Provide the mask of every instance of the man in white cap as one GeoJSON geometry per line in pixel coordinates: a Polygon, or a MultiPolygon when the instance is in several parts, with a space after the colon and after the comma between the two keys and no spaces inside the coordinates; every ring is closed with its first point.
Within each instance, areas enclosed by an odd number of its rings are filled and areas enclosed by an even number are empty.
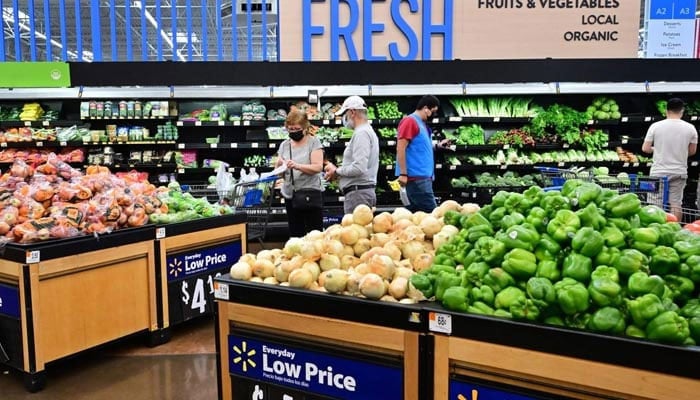
{"type": "Polygon", "coordinates": [[[344,213],[352,213],[358,205],[364,204],[370,207],[376,206],[376,195],[375,191],[379,164],[379,145],[377,135],[367,120],[367,107],[363,99],[358,96],[349,96],[335,116],[342,116],[344,126],[354,130],[350,141],[343,154],[343,166],[337,167],[330,162],[325,166],[326,179],[330,180],[337,177],[339,181],[339,186],[345,198],[344,203],[344,213]]]}

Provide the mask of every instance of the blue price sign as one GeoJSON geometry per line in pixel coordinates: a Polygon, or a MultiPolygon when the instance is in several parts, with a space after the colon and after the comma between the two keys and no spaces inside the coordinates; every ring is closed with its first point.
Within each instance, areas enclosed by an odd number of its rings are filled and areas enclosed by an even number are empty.
{"type": "Polygon", "coordinates": [[[649,15],[649,20],[672,20],[685,19],[694,20],[697,5],[695,0],[651,0],[650,4],[649,15]]]}
{"type": "Polygon", "coordinates": [[[0,313],[14,318],[20,318],[19,291],[17,287],[0,284],[0,313]]]}
{"type": "Polygon", "coordinates": [[[168,255],[166,259],[167,267],[168,281],[171,282],[185,279],[191,276],[205,273],[224,268],[229,268],[239,259],[242,254],[242,249],[240,240],[235,242],[228,243],[203,249],[199,249],[188,252],[172,255],[168,255]]]}
{"type": "Polygon", "coordinates": [[[537,400],[544,399],[547,397],[534,397],[530,395],[526,395],[500,389],[454,380],[450,380],[449,395],[449,400],[537,400]]]}
{"type": "Polygon", "coordinates": [[[305,350],[273,342],[259,340],[237,335],[228,335],[229,353],[229,370],[231,374],[258,382],[274,384],[313,395],[318,395],[347,400],[403,400],[403,373],[402,368],[334,356],[319,352],[305,350]]]}

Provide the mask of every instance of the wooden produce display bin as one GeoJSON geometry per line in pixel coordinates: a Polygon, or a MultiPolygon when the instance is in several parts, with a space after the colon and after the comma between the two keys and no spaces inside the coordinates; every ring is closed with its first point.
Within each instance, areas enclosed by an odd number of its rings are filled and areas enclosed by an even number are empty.
{"type": "Polygon", "coordinates": [[[157,330],[156,305],[153,238],[155,227],[144,227],[119,231],[97,237],[87,236],[25,245],[7,244],[0,256],[0,362],[24,372],[26,389],[33,392],[43,389],[46,379],[46,364],[101,344],[139,332],[157,330]]]}
{"type": "Polygon", "coordinates": [[[168,341],[170,336],[170,327],[200,316],[213,314],[214,308],[213,278],[228,272],[230,268],[246,250],[246,214],[240,213],[159,226],[155,231],[156,278],[159,283],[156,289],[159,301],[157,310],[158,332],[151,338],[154,345],[168,341]]]}
{"type": "Polygon", "coordinates": [[[490,317],[446,312],[436,305],[428,315],[431,331],[451,332],[450,335],[434,333],[434,399],[466,400],[489,399],[561,399],[697,399],[700,392],[700,348],[663,345],[648,341],[590,333],[572,329],[524,323],[490,317]]]}
{"type": "Polygon", "coordinates": [[[420,368],[427,363],[420,358],[429,353],[423,349],[427,336],[420,332],[425,332],[425,320],[419,306],[380,302],[304,290],[231,280],[228,274],[215,280],[218,307],[217,336],[219,398],[228,400],[271,399],[302,399],[412,400],[425,399],[432,388],[420,386],[420,368]]]}

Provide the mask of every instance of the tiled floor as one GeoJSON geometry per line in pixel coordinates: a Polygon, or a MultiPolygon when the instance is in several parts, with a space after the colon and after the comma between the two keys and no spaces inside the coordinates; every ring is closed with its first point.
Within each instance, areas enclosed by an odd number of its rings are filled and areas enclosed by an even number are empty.
{"type": "Polygon", "coordinates": [[[190,400],[213,399],[217,398],[214,328],[213,318],[196,321],[191,321],[175,328],[170,343],[151,349],[145,346],[143,336],[130,338],[83,353],[75,357],[50,364],[47,369],[47,387],[42,391],[32,395],[23,388],[21,375],[0,366],[0,399],[5,400],[29,399],[34,400],[109,400],[116,399],[139,400],[186,399],[190,400]]]}

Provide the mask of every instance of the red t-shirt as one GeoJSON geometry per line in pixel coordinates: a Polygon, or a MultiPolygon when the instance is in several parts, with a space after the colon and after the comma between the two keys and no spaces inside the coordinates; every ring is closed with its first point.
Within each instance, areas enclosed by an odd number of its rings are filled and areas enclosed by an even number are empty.
{"type": "Polygon", "coordinates": [[[405,139],[410,141],[416,137],[420,132],[418,124],[414,117],[410,116],[405,116],[400,122],[397,129],[398,130],[397,139],[405,139]]]}

